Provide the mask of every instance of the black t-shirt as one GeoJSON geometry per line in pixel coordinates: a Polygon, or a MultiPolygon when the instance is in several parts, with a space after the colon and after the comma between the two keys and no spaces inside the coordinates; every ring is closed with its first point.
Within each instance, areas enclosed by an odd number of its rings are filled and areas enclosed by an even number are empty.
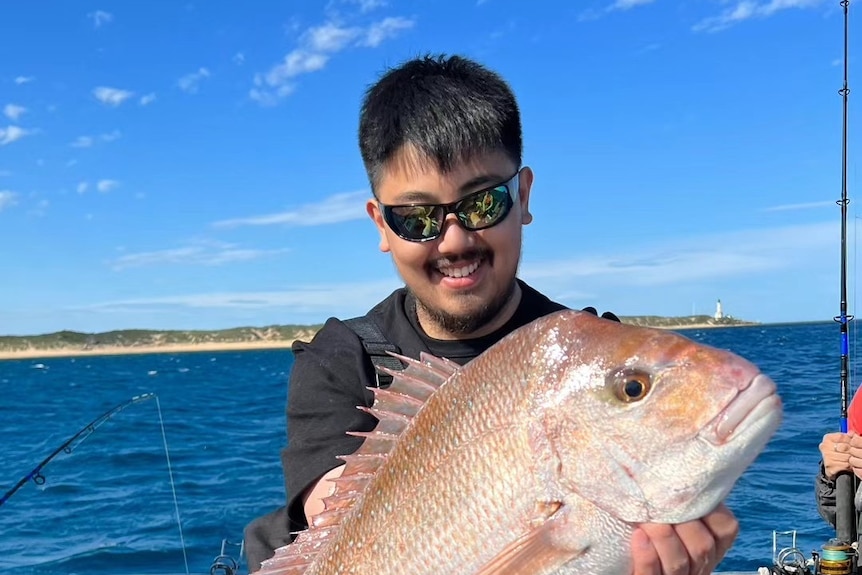
{"type": "MultiPolygon", "coordinates": [[[[290,530],[300,530],[306,527],[301,494],[327,472],[344,463],[336,457],[356,452],[363,439],[347,435],[346,431],[370,431],[376,424],[375,418],[356,408],[360,405],[371,406],[374,394],[367,388],[375,386],[375,369],[358,336],[340,320],[331,317],[310,343],[298,342],[293,346],[294,362],[290,378],[287,412],[288,443],[282,454],[290,530]]],[[[462,365],[474,358],[511,332],[543,316],[566,308],[518,280],[522,291],[521,301],[512,318],[503,327],[482,338],[455,341],[430,339],[419,327],[413,298],[405,288],[398,289],[372,309],[366,316],[376,322],[382,333],[405,356],[417,359],[422,351],[446,358],[462,365]]],[[[611,314],[604,314],[611,319],[617,319],[611,314]]]]}

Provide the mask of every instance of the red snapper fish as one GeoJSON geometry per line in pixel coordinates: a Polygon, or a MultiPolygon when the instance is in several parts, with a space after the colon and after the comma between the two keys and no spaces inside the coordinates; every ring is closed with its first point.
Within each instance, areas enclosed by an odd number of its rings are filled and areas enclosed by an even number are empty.
{"type": "Polygon", "coordinates": [[[503,575],[618,575],[630,570],[630,537],[637,523],[678,523],[701,518],[724,500],[740,476],[765,447],[782,419],[782,406],[774,382],[751,363],[730,352],[696,343],[675,332],[617,323],[584,312],[566,310],[545,316],[515,331],[464,366],[423,354],[418,361],[400,357],[407,366],[387,389],[374,389],[375,401],[367,410],[379,420],[356,452],[342,457],[346,464],[331,496],[325,499],[326,510],[313,518],[311,526],[262,565],[258,575],[503,575]]]}

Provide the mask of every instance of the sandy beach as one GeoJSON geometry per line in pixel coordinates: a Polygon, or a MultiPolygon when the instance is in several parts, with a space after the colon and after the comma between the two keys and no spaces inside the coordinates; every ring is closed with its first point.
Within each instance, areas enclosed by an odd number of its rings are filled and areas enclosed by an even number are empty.
{"type": "Polygon", "coordinates": [[[173,344],[130,346],[98,346],[88,349],[73,347],[45,349],[36,348],[16,350],[0,350],[0,360],[33,359],[44,359],[60,357],[78,357],[112,355],[148,354],[157,353],[183,353],[277,349],[289,349],[294,341],[281,340],[277,341],[221,342],[190,344],[173,344]]]}

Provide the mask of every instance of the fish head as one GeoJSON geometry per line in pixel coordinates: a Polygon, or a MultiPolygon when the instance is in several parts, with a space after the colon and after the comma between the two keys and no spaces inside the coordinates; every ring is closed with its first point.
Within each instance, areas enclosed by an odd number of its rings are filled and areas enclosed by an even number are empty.
{"type": "Polygon", "coordinates": [[[630,523],[678,523],[705,516],[725,498],[741,475],[763,450],[781,422],[782,410],[775,383],[752,363],[731,352],[698,343],[675,332],[628,325],[601,319],[586,313],[564,312],[536,339],[540,356],[530,362],[539,370],[534,376],[534,385],[543,386],[532,409],[538,423],[534,436],[537,458],[551,482],[556,481],[561,490],[586,499],[613,516],[630,523]]]}

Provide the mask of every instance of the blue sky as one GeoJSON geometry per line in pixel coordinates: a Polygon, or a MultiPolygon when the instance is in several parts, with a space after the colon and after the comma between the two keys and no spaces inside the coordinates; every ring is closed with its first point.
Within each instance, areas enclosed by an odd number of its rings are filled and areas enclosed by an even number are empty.
{"type": "MultiPolygon", "coordinates": [[[[620,315],[713,313],[718,297],[731,315],[758,321],[829,320],[838,310],[840,164],[842,16],[838,0],[584,0],[577,3],[453,0],[423,3],[394,0],[261,1],[242,11],[232,2],[27,1],[4,5],[0,25],[6,51],[0,69],[0,334],[33,334],[65,329],[89,331],[129,328],[177,329],[322,322],[329,316],[360,315],[401,283],[387,254],[379,253],[376,233],[363,208],[369,192],[355,140],[361,94],[387,67],[424,52],[462,53],[503,73],[518,94],[525,129],[525,161],[536,174],[520,276],[566,305],[614,310],[620,315]]],[[[855,203],[850,204],[850,274],[855,273],[855,203]]],[[[856,92],[851,93],[851,158],[856,140],[856,92]]],[[[853,199],[857,164],[851,159],[849,183],[853,199]]],[[[855,308],[855,284],[851,282],[850,307],[855,308]]]]}

